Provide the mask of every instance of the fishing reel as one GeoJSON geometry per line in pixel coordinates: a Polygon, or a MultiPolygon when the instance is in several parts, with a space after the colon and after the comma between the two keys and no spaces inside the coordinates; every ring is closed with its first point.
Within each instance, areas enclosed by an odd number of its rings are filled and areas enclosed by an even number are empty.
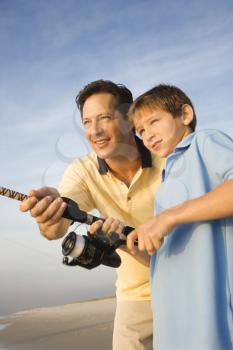
{"type": "MultiPolygon", "coordinates": [[[[134,229],[127,226],[123,230],[123,235],[113,232],[107,235],[102,232],[102,230],[98,230],[94,236],[87,231],[87,235],[79,235],[74,232],[70,232],[65,238],[62,243],[62,252],[64,256],[63,260],[63,264],[70,266],[80,266],[88,269],[92,269],[102,264],[103,265],[115,268],[119,267],[121,263],[121,257],[116,253],[116,249],[122,245],[126,244],[125,236],[134,229]]],[[[80,210],[77,204],[70,199],[62,197],[63,199],[68,205],[62,216],[75,221],[82,222],[90,224],[99,219],[101,219],[80,210]]]]}
{"type": "Polygon", "coordinates": [[[63,264],[70,266],[79,266],[83,267],[87,269],[92,269],[102,264],[103,265],[115,268],[119,267],[121,263],[121,259],[119,255],[115,251],[120,245],[125,244],[125,240],[119,238],[119,235],[114,232],[107,236],[100,231],[98,231],[95,235],[91,235],[88,231],[86,235],[79,235],[74,232],[70,232],[65,238],[62,243],[62,252],[64,256],[63,260],[63,264]],[[71,261],[69,257],[73,259],[71,261]]]}

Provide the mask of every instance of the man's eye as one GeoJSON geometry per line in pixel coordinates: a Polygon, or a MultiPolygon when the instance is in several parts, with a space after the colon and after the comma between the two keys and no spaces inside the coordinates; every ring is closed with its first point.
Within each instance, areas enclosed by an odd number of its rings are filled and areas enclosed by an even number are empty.
{"type": "Polygon", "coordinates": [[[84,119],[83,124],[85,126],[91,123],[90,122],[89,120],[85,120],[84,119]]]}
{"type": "Polygon", "coordinates": [[[103,117],[102,115],[100,119],[103,120],[110,120],[111,118],[111,116],[107,115],[103,115],[103,117]]]}

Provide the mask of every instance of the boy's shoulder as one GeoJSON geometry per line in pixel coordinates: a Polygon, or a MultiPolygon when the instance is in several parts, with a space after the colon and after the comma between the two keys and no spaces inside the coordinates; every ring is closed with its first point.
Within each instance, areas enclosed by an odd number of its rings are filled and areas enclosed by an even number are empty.
{"type": "Polygon", "coordinates": [[[205,130],[200,130],[194,133],[191,141],[190,148],[191,155],[196,154],[197,158],[202,158],[202,162],[206,163],[215,168],[217,163],[223,162],[223,160],[228,162],[233,159],[233,140],[230,136],[219,130],[215,129],[203,129],[205,130]]]}
{"type": "Polygon", "coordinates": [[[197,130],[198,131],[194,132],[194,135],[195,139],[201,140],[206,138],[207,137],[213,136],[215,135],[219,136],[217,135],[227,135],[225,134],[221,130],[209,128],[205,128],[207,129],[203,129],[197,130]]]}
{"type": "Polygon", "coordinates": [[[195,143],[200,146],[204,145],[206,142],[209,143],[219,143],[224,144],[225,140],[228,144],[229,140],[231,142],[233,142],[233,139],[228,135],[221,131],[217,129],[213,129],[207,128],[209,129],[204,129],[196,131],[193,135],[192,142],[193,143],[195,143]]]}

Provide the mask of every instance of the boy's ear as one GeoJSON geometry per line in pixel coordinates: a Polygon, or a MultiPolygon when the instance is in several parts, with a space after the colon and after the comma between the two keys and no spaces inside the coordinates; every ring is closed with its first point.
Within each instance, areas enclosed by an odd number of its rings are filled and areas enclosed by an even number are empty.
{"type": "Polygon", "coordinates": [[[184,104],[182,107],[182,120],[184,125],[186,126],[190,125],[191,121],[192,122],[194,115],[192,107],[188,104],[184,104]]]}

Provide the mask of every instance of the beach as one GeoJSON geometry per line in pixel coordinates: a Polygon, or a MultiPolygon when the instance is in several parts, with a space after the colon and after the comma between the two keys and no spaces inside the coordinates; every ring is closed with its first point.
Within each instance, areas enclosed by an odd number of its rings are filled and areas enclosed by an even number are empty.
{"type": "Polygon", "coordinates": [[[68,349],[89,350],[93,349],[104,350],[111,350],[113,323],[115,308],[115,298],[101,299],[74,303],[66,305],[53,307],[40,308],[19,312],[9,315],[0,317],[0,350],[61,350],[68,349]]]}

